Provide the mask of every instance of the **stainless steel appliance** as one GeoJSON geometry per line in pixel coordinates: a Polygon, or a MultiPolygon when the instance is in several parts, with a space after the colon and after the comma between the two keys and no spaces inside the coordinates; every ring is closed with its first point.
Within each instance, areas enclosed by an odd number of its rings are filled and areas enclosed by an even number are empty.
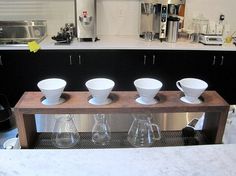
{"type": "Polygon", "coordinates": [[[33,41],[39,42],[44,39],[47,35],[47,25],[45,20],[31,20],[29,21],[0,21],[0,45],[26,45],[28,42],[33,41]]]}
{"type": "Polygon", "coordinates": [[[85,0],[87,1],[81,0],[75,0],[75,15],[76,21],[75,19],[77,31],[77,37],[79,41],[96,41],[96,0],[85,0]]]}
{"type": "Polygon", "coordinates": [[[152,34],[153,35],[152,39],[160,39],[161,41],[167,37],[167,18],[170,16],[176,16],[179,14],[179,10],[181,6],[185,4],[185,0],[156,0],[152,1],[148,0],[144,0],[141,4],[141,12],[140,33],[140,37],[144,38],[146,33],[152,34]]]}

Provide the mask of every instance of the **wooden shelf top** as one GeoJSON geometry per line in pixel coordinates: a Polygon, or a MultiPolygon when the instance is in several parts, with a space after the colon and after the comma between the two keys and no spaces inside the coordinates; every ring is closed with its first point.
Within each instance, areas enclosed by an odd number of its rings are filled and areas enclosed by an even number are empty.
{"type": "Polygon", "coordinates": [[[179,91],[160,91],[157,95],[158,103],[154,105],[141,105],[134,100],[138,97],[137,91],[115,91],[110,94],[110,98],[113,100],[111,104],[105,105],[93,105],[87,102],[91,97],[89,92],[64,92],[63,95],[67,100],[63,103],[58,105],[54,105],[48,106],[41,103],[44,95],[40,92],[25,92],[21,98],[16,105],[15,108],[18,111],[25,114],[83,114],[106,113],[135,113],[148,112],[152,113],[171,112],[217,112],[228,109],[229,105],[216,91],[205,91],[202,95],[203,103],[195,105],[182,102],[179,98],[183,96],[183,93],[179,91]]]}

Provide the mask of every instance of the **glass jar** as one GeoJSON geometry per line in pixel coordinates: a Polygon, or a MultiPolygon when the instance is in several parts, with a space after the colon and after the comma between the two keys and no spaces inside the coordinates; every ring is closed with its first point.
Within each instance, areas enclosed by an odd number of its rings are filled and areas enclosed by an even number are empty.
{"type": "Polygon", "coordinates": [[[107,145],[110,141],[111,137],[111,133],[110,128],[108,123],[108,119],[107,115],[103,114],[96,114],[94,115],[95,123],[92,130],[92,142],[93,140],[94,144],[103,145],[107,145]]]}
{"type": "Polygon", "coordinates": [[[54,146],[58,148],[69,148],[73,147],[79,142],[80,138],[79,134],[74,123],[73,119],[71,115],[66,115],[66,117],[60,116],[62,117],[57,118],[55,124],[52,135],[51,139],[54,146]]]}

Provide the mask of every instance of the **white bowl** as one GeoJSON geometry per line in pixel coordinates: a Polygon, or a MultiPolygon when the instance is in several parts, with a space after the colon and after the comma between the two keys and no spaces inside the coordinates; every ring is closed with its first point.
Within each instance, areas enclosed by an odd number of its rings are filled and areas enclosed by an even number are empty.
{"type": "Polygon", "coordinates": [[[115,84],[114,81],[111,80],[106,78],[97,78],[89,80],[88,80],[85,84],[93,98],[89,100],[89,103],[96,105],[100,105],[109,104],[111,101],[108,97],[113,88],[115,84]]]}
{"type": "Polygon", "coordinates": [[[158,101],[154,98],[161,88],[162,88],[163,84],[158,80],[151,78],[141,78],[134,81],[134,84],[137,90],[140,97],[136,99],[137,102],[143,104],[151,105],[152,104],[156,104],[157,102],[158,101]]]}
{"type": "Polygon", "coordinates": [[[63,94],[64,89],[66,85],[67,84],[65,80],[57,78],[49,78],[51,79],[46,79],[39,82],[38,83],[37,85],[38,87],[46,98],[42,103],[48,105],[54,105],[62,103],[63,99],[61,97],[60,99],[62,92],[63,94]]]}

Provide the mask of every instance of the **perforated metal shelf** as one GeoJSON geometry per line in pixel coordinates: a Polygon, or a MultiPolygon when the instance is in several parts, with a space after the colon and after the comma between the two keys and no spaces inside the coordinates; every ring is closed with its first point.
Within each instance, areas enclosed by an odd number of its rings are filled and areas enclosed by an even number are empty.
{"type": "MultiPolygon", "coordinates": [[[[180,131],[162,131],[161,133],[162,137],[160,141],[155,141],[153,145],[150,147],[177,146],[192,145],[196,145],[196,140],[198,145],[208,144],[206,138],[201,132],[202,131],[197,131],[195,137],[193,138],[187,137],[189,138],[183,137],[182,136],[182,132],[180,131]]],[[[113,133],[111,135],[111,140],[109,144],[104,146],[94,144],[91,140],[91,133],[87,133],[82,132],[84,133],[80,133],[80,140],[78,144],[75,146],[71,148],[74,149],[88,149],[109,148],[130,148],[134,147],[127,141],[127,133],[123,132],[119,132],[113,133]]],[[[39,133],[38,140],[36,141],[34,149],[56,149],[56,148],[52,143],[51,138],[51,134],[53,133],[39,133]]]]}

